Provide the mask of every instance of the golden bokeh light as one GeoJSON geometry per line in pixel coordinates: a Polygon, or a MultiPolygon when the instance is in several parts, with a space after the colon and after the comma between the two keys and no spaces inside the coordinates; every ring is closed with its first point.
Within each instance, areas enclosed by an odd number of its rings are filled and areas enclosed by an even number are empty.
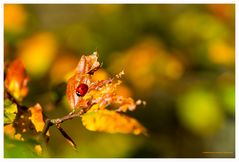
{"type": "Polygon", "coordinates": [[[17,33],[23,31],[23,30],[25,27],[27,20],[27,14],[23,6],[18,4],[5,4],[4,7],[4,30],[6,31],[13,32],[17,33]]]}
{"type": "Polygon", "coordinates": [[[39,78],[43,76],[48,70],[50,66],[56,55],[57,49],[57,43],[54,37],[51,33],[41,32],[43,33],[38,33],[26,39],[20,43],[18,53],[23,62],[26,67],[26,69],[31,76],[37,78],[39,78]]]}

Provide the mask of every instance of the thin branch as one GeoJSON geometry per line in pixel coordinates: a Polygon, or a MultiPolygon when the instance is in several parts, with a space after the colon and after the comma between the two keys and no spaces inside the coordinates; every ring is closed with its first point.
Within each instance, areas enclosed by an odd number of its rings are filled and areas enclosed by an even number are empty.
{"type": "Polygon", "coordinates": [[[60,118],[52,119],[47,119],[45,120],[45,124],[42,132],[42,136],[45,140],[46,144],[47,142],[48,144],[49,136],[47,136],[47,133],[50,127],[54,125],[56,126],[56,127],[61,133],[70,145],[73,146],[74,149],[77,150],[77,147],[75,143],[71,137],[65,132],[61,126],[61,122],[62,123],[65,121],[72,119],[76,117],[80,117],[84,112],[85,111],[80,111],[78,112],[72,112],[67,115],[60,118]]]}
{"type": "Polygon", "coordinates": [[[60,118],[52,119],[46,119],[44,129],[43,127],[42,135],[45,136],[46,136],[46,134],[49,129],[52,125],[56,125],[57,126],[65,121],[72,119],[76,117],[80,117],[80,115],[84,114],[82,113],[84,112],[80,111],[76,113],[72,113],[72,112],[67,115],[60,118]]]}
{"type": "Polygon", "coordinates": [[[57,125],[58,130],[59,130],[69,144],[76,150],[77,150],[77,146],[75,142],[73,140],[64,130],[60,125],[57,125]]]}

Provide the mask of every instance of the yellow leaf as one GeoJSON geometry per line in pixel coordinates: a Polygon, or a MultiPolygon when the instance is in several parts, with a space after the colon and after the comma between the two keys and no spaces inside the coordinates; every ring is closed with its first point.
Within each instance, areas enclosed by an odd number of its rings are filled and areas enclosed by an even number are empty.
{"type": "Polygon", "coordinates": [[[146,129],[135,119],[129,117],[125,115],[120,114],[113,111],[105,110],[99,110],[101,111],[93,112],[89,112],[83,115],[82,118],[83,125],[89,130],[92,131],[96,131],[112,133],[127,133],[125,134],[131,133],[136,135],[141,134],[145,134],[146,136],[146,129]]]}
{"type": "Polygon", "coordinates": [[[44,124],[44,122],[42,113],[42,109],[40,105],[41,104],[37,104],[34,106],[29,108],[29,109],[31,113],[31,117],[29,118],[35,127],[35,128],[37,132],[41,132],[43,130],[45,122],[44,124]]]}

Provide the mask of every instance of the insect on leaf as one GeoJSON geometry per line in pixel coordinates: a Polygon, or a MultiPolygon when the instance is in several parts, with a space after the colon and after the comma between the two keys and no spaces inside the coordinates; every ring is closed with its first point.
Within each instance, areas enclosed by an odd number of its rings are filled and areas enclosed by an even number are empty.
{"type": "Polygon", "coordinates": [[[81,107],[81,105],[79,105],[79,102],[81,98],[79,98],[75,92],[75,91],[77,87],[78,86],[83,83],[84,84],[89,85],[90,83],[90,78],[94,71],[98,69],[100,65],[98,61],[97,60],[98,58],[96,53],[93,54],[88,56],[82,56],[75,70],[75,73],[68,81],[66,95],[67,93],[67,98],[70,105],[71,109],[73,109],[81,107]]]}
{"type": "Polygon", "coordinates": [[[146,129],[136,120],[125,115],[120,114],[117,112],[122,112],[131,111],[135,110],[137,104],[138,106],[142,102],[136,102],[130,97],[126,97],[122,96],[117,93],[117,89],[121,82],[120,78],[124,75],[124,71],[121,72],[114,77],[103,80],[93,80],[92,77],[95,71],[99,70],[100,64],[97,60],[98,58],[97,53],[93,53],[92,55],[82,56],[77,67],[76,68],[75,73],[69,80],[67,86],[67,95],[68,101],[72,110],[79,109],[82,115],[83,125],[88,129],[92,131],[102,131],[112,133],[123,133],[142,134],[146,134],[146,129]]]}
{"type": "Polygon", "coordinates": [[[147,134],[146,129],[135,119],[129,117],[125,115],[117,113],[113,111],[105,110],[101,110],[99,111],[93,112],[89,112],[83,115],[82,118],[83,125],[89,130],[94,131],[106,132],[111,133],[131,133],[136,135],[141,134],[147,134]]]}
{"type": "Polygon", "coordinates": [[[16,59],[10,64],[8,69],[7,70],[5,82],[5,87],[8,91],[16,100],[20,101],[26,96],[28,92],[27,83],[29,79],[27,75],[23,64],[21,60],[20,59],[16,59]]]}

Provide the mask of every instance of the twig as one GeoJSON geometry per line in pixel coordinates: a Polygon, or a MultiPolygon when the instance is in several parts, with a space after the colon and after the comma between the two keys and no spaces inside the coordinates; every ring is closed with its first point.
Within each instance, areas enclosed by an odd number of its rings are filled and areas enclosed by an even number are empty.
{"type": "Polygon", "coordinates": [[[48,143],[49,137],[48,135],[47,137],[47,133],[50,127],[54,125],[56,126],[56,127],[61,133],[70,145],[73,146],[74,149],[77,150],[77,147],[75,143],[71,137],[65,132],[61,126],[61,122],[62,123],[65,121],[72,119],[76,117],[80,117],[84,112],[85,111],[80,111],[78,112],[72,112],[67,115],[60,118],[52,119],[47,119],[46,118],[45,123],[42,133],[42,138],[45,139],[45,142],[48,143]]]}
{"type": "Polygon", "coordinates": [[[78,151],[77,146],[75,142],[73,140],[66,132],[67,131],[63,131],[65,130],[59,125],[57,125],[57,128],[61,133],[69,144],[77,151],[78,151]]]}
{"type": "Polygon", "coordinates": [[[46,119],[44,129],[43,127],[42,135],[45,136],[46,136],[46,134],[49,129],[52,125],[56,125],[57,126],[64,122],[64,121],[72,119],[76,117],[80,117],[80,115],[84,114],[82,113],[84,112],[80,111],[76,113],[70,113],[67,115],[60,118],[52,119],[46,119]]]}
{"type": "MultiPolygon", "coordinates": [[[[52,119],[47,119],[46,118],[44,127],[42,131],[42,135],[40,136],[40,140],[41,139],[45,140],[45,143],[48,143],[49,137],[47,134],[48,131],[51,126],[55,125],[56,127],[61,133],[70,145],[73,146],[74,149],[77,150],[77,147],[75,143],[71,137],[67,134],[61,126],[61,122],[62,123],[65,121],[72,119],[76,117],[79,117],[86,112],[83,111],[83,109],[79,110],[81,111],[76,112],[72,112],[68,114],[67,115],[60,118],[52,119]]],[[[22,109],[27,110],[27,107],[20,105],[20,104],[14,97],[7,89],[5,89],[4,98],[6,94],[8,99],[12,102],[16,104],[18,109],[22,109]]]]}

